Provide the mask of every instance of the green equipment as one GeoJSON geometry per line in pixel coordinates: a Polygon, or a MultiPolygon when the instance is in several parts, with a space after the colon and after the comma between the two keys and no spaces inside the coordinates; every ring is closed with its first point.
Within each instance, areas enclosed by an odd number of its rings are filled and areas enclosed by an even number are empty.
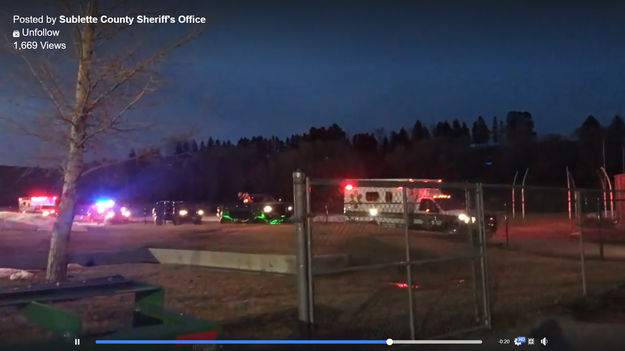
{"type": "Polygon", "coordinates": [[[210,345],[201,346],[189,345],[111,345],[96,344],[94,340],[189,340],[218,339],[222,334],[221,328],[215,323],[163,310],[164,292],[161,287],[147,283],[130,280],[118,275],[107,277],[57,283],[41,283],[0,289],[0,307],[14,306],[19,308],[26,318],[44,329],[54,332],[55,338],[51,340],[26,340],[22,343],[8,346],[10,350],[93,350],[103,351],[114,350],[204,350],[214,348],[210,345]],[[80,316],[51,304],[55,302],[68,301],[93,297],[120,294],[134,294],[133,326],[103,335],[84,335],[80,316]]]}

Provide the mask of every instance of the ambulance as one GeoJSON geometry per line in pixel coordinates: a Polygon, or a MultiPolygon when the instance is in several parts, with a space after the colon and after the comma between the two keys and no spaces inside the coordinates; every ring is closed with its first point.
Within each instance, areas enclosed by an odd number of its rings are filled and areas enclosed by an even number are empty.
{"type": "Polygon", "coordinates": [[[58,202],[58,196],[37,195],[39,196],[19,197],[18,200],[19,211],[23,213],[40,213],[44,216],[52,216],[56,215],[58,202]]]}
{"type": "MultiPolygon", "coordinates": [[[[432,188],[406,188],[409,223],[411,227],[418,229],[448,233],[454,233],[459,232],[468,225],[476,222],[476,218],[468,214],[463,200],[456,199],[450,194],[443,193],[440,188],[443,179],[381,179],[389,181],[405,181],[421,183],[432,183],[432,188]]],[[[375,223],[380,225],[397,226],[404,224],[404,213],[402,197],[402,187],[384,187],[358,186],[352,182],[346,181],[343,186],[344,198],[344,214],[347,222],[364,222],[375,223]]],[[[485,226],[490,235],[495,232],[497,228],[496,216],[485,215],[485,226]]]]}

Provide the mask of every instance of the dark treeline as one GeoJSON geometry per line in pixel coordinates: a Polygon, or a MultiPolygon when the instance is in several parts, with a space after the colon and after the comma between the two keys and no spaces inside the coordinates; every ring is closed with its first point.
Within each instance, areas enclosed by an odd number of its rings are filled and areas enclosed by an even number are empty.
{"type": "Polygon", "coordinates": [[[602,126],[596,118],[589,115],[572,136],[552,135],[537,137],[532,116],[529,112],[510,111],[504,119],[479,117],[470,125],[457,120],[439,122],[430,127],[417,120],[411,128],[392,131],[378,130],[374,132],[349,135],[338,125],[310,129],[307,133],[294,135],[285,139],[260,137],[243,138],[234,143],[211,138],[179,141],[167,149],[130,150],[128,160],[99,170],[88,175],[82,180],[81,197],[86,199],[101,195],[115,196],[138,202],[150,202],[160,199],[181,199],[189,201],[214,203],[230,199],[239,191],[266,192],[286,198],[291,198],[292,172],[299,168],[312,177],[335,178],[390,178],[395,177],[442,178],[446,181],[477,181],[488,183],[510,184],[516,170],[522,173],[529,168],[527,183],[533,185],[566,186],[565,166],[572,172],[578,187],[600,187],[597,171],[604,161],[609,174],[621,173],[623,166],[623,148],[625,140],[625,123],[621,117],[615,116],[609,125],[602,126]]]}

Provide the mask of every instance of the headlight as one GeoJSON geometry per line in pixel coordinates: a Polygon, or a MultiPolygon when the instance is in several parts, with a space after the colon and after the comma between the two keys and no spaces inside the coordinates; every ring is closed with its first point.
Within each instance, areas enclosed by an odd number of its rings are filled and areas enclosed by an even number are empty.
{"type": "Polygon", "coordinates": [[[106,213],[105,218],[106,219],[110,219],[114,217],[115,215],[114,211],[110,211],[106,213]]]}
{"type": "Polygon", "coordinates": [[[131,213],[126,207],[122,207],[120,210],[122,216],[126,217],[130,217],[131,213]]]}
{"type": "Polygon", "coordinates": [[[42,215],[45,217],[50,215],[50,212],[46,211],[43,211],[42,215]]]}
{"type": "Polygon", "coordinates": [[[377,216],[378,214],[378,210],[375,208],[370,208],[369,211],[370,216],[377,216]]]}
{"type": "Polygon", "coordinates": [[[273,208],[270,206],[268,205],[263,208],[263,212],[268,213],[272,212],[273,208]]]}
{"type": "Polygon", "coordinates": [[[288,206],[287,209],[288,211],[292,211],[293,210],[293,206],[288,206]]]}
{"type": "Polygon", "coordinates": [[[188,211],[184,209],[183,209],[179,211],[179,215],[182,216],[186,216],[188,213],[188,211]]]}
{"type": "Polygon", "coordinates": [[[198,215],[203,216],[204,215],[204,211],[201,209],[200,208],[197,212],[198,215]]]}
{"type": "Polygon", "coordinates": [[[458,219],[463,222],[468,224],[470,221],[470,219],[466,214],[462,213],[458,215],[458,219]]]}

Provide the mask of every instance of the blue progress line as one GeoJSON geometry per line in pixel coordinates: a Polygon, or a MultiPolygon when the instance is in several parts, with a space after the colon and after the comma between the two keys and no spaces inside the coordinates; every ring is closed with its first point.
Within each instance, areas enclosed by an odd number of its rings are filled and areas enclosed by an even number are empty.
{"type": "Polygon", "coordinates": [[[164,345],[169,344],[193,344],[197,345],[202,344],[276,344],[299,345],[304,344],[308,345],[315,344],[324,344],[331,345],[335,344],[370,345],[386,345],[386,340],[96,340],[95,344],[110,344],[120,345],[137,344],[145,344],[156,345],[160,344],[164,345]]]}

